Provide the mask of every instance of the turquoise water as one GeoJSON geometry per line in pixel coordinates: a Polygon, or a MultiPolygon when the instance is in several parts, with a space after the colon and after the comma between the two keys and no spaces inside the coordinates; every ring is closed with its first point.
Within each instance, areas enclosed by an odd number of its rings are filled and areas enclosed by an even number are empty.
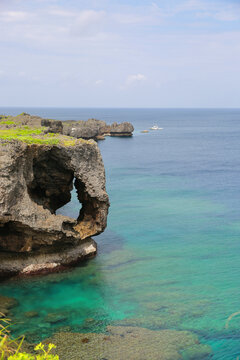
{"type": "MultiPolygon", "coordinates": [[[[95,238],[99,246],[98,256],[80,267],[64,273],[5,282],[0,285],[0,293],[19,299],[19,305],[14,309],[15,333],[25,333],[34,339],[43,338],[62,328],[83,332],[104,331],[107,324],[127,324],[155,329],[165,328],[190,330],[197,334],[201,341],[213,347],[213,360],[236,359],[240,354],[240,316],[234,317],[226,329],[226,321],[231,314],[240,310],[239,296],[240,268],[239,264],[240,244],[240,203],[239,199],[240,177],[240,110],[219,110],[97,109],[0,109],[0,113],[18,113],[23,111],[60,119],[84,119],[94,117],[108,121],[131,121],[136,130],[133,138],[109,138],[99,143],[106,169],[107,187],[111,203],[107,231],[95,238]],[[142,134],[140,130],[147,129],[156,123],[165,130],[142,134]],[[40,315],[35,318],[26,318],[23,313],[36,309],[40,315]],[[47,320],[48,313],[53,313],[59,321],[50,324],[47,320]]],[[[74,217],[78,215],[79,205],[73,192],[72,202],[60,211],[74,217]]]]}

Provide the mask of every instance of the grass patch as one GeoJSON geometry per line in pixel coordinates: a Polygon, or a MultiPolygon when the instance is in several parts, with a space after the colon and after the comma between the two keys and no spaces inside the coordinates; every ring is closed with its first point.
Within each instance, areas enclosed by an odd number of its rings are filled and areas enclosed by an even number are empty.
{"type": "Polygon", "coordinates": [[[0,138],[4,140],[18,140],[24,142],[28,144],[38,144],[55,145],[59,144],[59,139],[52,136],[49,136],[49,134],[43,135],[43,132],[44,128],[40,129],[32,129],[27,126],[25,126],[21,128],[1,129],[0,130],[0,138]],[[41,137],[39,136],[42,135],[41,137]]]}
{"type": "Polygon", "coordinates": [[[11,125],[15,124],[15,122],[10,120],[6,120],[8,121],[0,121],[0,125],[4,124],[5,125],[11,125]]]}
{"type": "Polygon", "coordinates": [[[13,127],[6,129],[0,129],[0,139],[8,141],[17,140],[23,142],[27,144],[52,145],[60,145],[68,147],[78,145],[83,143],[92,144],[92,140],[77,139],[69,136],[65,136],[57,133],[50,133],[44,134],[46,127],[36,128],[31,128],[27,125],[19,127],[13,127]]]}
{"type": "Polygon", "coordinates": [[[66,139],[63,140],[63,145],[69,147],[67,146],[72,146],[76,145],[77,142],[76,139],[70,139],[72,138],[68,139],[64,140],[66,139]]]}
{"type": "Polygon", "coordinates": [[[21,113],[17,115],[18,116],[16,117],[23,116],[30,115],[24,112],[21,113]]]}
{"type": "Polygon", "coordinates": [[[2,129],[0,129],[0,137],[2,138],[6,137],[17,138],[17,137],[31,135],[36,134],[34,135],[39,135],[41,134],[43,130],[41,129],[31,129],[27,126],[25,126],[21,128],[2,129]]]}

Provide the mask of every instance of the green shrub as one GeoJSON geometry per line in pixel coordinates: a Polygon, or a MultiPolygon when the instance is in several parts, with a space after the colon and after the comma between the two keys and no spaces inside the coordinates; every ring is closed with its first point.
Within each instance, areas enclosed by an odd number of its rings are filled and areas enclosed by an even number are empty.
{"type": "Polygon", "coordinates": [[[0,313],[1,320],[0,325],[0,359],[2,360],[6,359],[11,355],[19,351],[22,345],[23,339],[24,338],[20,339],[14,340],[10,338],[9,323],[9,319],[5,318],[3,314],[0,313]]]}
{"type": "Polygon", "coordinates": [[[20,128],[2,129],[0,129],[0,138],[6,140],[18,140],[24,142],[28,144],[41,144],[52,145],[56,145],[59,143],[59,139],[52,137],[53,136],[48,137],[48,134],[44,135],[43,136],[43,132],[44,128],[36,129],[32,128],[32,129],[27,126],[24,126],[20,128]],[[43,137],[37,137],[41,135],[43,137]]]}
{"type": "Polygon", "coordinates": [[[10,120],[5,120],[7,121],[2,121],[1,120],[0,125],[4,124],[5,125],[11,125],[15,124],[15,122],[10,120]]]}
{"type": "Polygon", "coordinates": [[[28,115],[30,115],[24,112],[21,113],[16,116],[20,116],[18,117],[28,115]]]}
{"type": "Polygon", "coordinates": [[[26,353],[19,353],[21,352],[16,353],[8,358],[8,360],[59,360],[59,359],[58,355],[56,355],[50,354],[51,350],[57,347],[53,344],[49,344],[47,350],[45,350],[45,346],[41,343],[34,348],[35,351],[39,351],[40,353],[35,355],[26,353]]]}
{"type": "Polygon", "coordinates": [[[51,354],[52,349],[56,348],[55,344],[49,344],[45,351],[45,345],[41,343],[37,345],[34,349],[37,354],[30,354],[25,352],[21,352],[24,340],[24,336],[13,340],[10,336],[9,325],[10,327],[10,320],[4,317],[4,315],[0,313],[0,360],[59,360],[58,355],[51,354]]]}
{"type": "Polygon", "coordinates": [[[28,144],[51,145],[60,145],[68,147],[78,145],[84,143],[89,144],[93,144],[92,140],[77,139],[69,136],[65,136],[57,133],[49,133],[45,134],[44,132],[46,129],[45,127],[37,128],[31,128],[27,125],[17,127],[13,127],[6,129],[0,129],[0,139],[8,141],[16,140],[21,141],[28,144]]]}

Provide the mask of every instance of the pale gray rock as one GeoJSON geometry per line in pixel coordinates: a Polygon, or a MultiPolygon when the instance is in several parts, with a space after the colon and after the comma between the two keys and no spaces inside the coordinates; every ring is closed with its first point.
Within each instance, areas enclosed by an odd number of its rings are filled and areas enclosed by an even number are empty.
{"type": "Polygon", "coordinates": [[[120,136],[132,136],[134,129],[133,125],[129,122],[125,122],[118,124],[116,122],[111,125],[107,125],[104,121],[94,119],[90,119],[86,121],[63,121],[63,134],[66,135],[78,138],[91,139],[102,139],[103,135],[120,136]]]}
{"type": "Polygon", "coordinates": [[[62,134],[63,132],[63,126],[61,121],[55,120],[46,119],[42,119],[41,122],[41,126],[45,127],[47,128],[45,132],[48,133],[58,133],[62,134]]]}
{"type": "Polygon", "coordinates": [[[128,136],[132,136],[132,134],[134,130],[134,128],[132,124],[128,122],[124,122],[119,124],[115,122],[110,127],[110,135],[113,136],[124,136],[122,137],[128,136]]]}

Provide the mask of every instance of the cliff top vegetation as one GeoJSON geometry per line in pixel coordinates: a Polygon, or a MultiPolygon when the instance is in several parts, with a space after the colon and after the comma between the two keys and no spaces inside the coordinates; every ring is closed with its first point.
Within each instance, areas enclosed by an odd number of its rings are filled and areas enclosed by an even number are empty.
{"type": "Polygon", "coordinates": [[[70,136],[64,135],[58,132],[51,132],[51,128],[46,126],[42,126],[42,118],[35,116],[31,116],[25,112],[14,117],[12,116],[0,115],[0,139],[7,141],[11,141],[15,140],[23,142],[28,144],[49,145],[74,146],[83,143],[92,143],[92,140],[88,140],[78,139],[70,136]]]}

